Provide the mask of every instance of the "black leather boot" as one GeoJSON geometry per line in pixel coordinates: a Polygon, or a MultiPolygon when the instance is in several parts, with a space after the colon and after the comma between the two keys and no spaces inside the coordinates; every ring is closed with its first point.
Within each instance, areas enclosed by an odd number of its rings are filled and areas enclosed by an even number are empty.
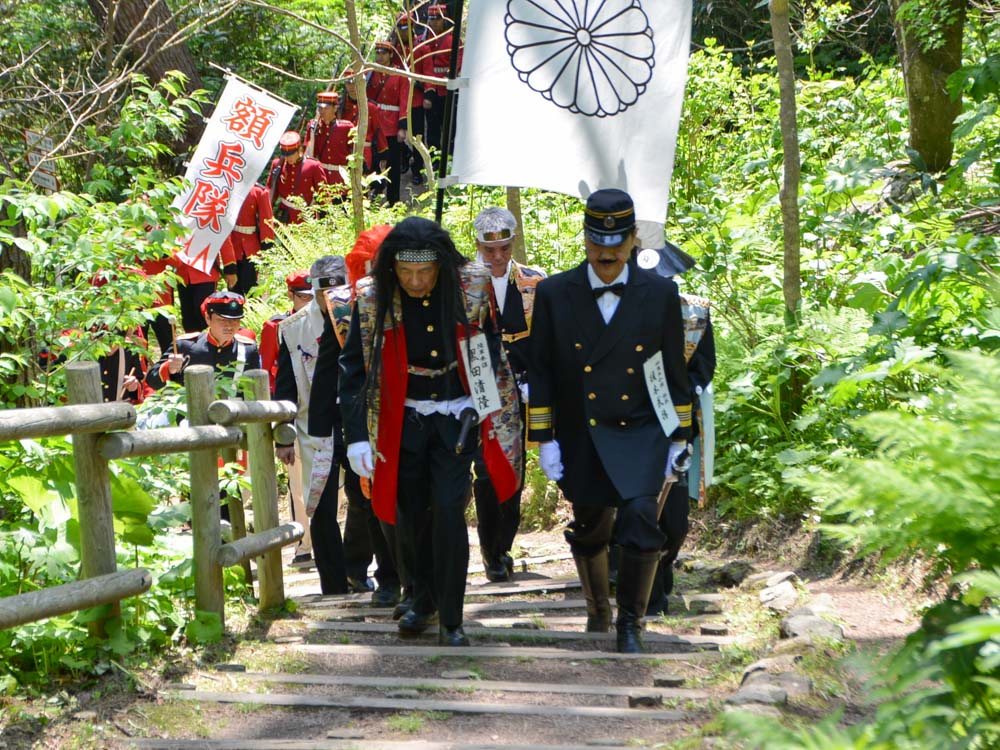
{"type": "Polygon", "coordinates": [[[616,596],[618,607],[618,615],[616,624],[617,636],[617,650],[621,653],[641,653],[643,649],[641,634],[643,619],[660,556],[660,551],[641,552],[625,547],[620,547],[619,575],[616,596]]]}
{"type": "Polygon", "coordinates": [[[608,555],[606,548],[588,558],[574,554],[574,558],[586,601],[587,611],[587,632],[608,632],[611,622],[611,608],[609,602],[608,555]]]}
{"type": "Polygon", "coordinates": [[[648,617],[668,614],[669,599],[665,587],[665,574],[671,574],[669,563],[662,559],[658,564],[651,588],[646,609],[644,614],[648,617]]]}

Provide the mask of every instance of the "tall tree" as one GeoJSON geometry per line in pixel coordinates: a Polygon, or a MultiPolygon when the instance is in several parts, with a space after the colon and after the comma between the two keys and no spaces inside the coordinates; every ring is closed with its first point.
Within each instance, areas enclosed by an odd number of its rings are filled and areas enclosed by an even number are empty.
{"type": "Polygon", "coordinates": [[[905,82],[910,121],[910,147],[920,155],[928,172],[941,172],[949,167],[953,152],[952,133],[955,121],[962,109],[961,97],[952,98],[946,87],[947,78],[961,67],[962,47],[968,0],[890,0],[898,50],[905,82]]]}
{"type": "Polygon", "coordinates": [[[783,288],[786,319],[793,323],[797,318],[801,297],[800,234],[798,200],[801,167],[797,130],[794,63],[789,24],[789,0],[770,0],[770,14],[775,53],[779,76],[780,110],[779,118],[783,149],[783,179],[780,194],[780,202],[782,215],[784,256],[783,267],[783,288]]]}

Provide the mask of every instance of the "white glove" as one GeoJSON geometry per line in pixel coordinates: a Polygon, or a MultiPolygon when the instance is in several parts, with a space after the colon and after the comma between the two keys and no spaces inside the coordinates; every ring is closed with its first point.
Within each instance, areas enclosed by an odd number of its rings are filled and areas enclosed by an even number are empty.
{"type": "Polygon", "coordinates": [[[689,469],[691,460],[687,442],[683,441],[680,442],[674,441],[669,446],[667,462],[665,469],[665,476],[672,474],[681,474],[689,469]]]}
{"type": "Polygon", "coordinates": [[[527,382],[523,382],[518,385],[522,402],[529,402],[529,385],[527,382]]]}
{"type": "Polygon", "coordinates": [[[559,481],[563,476],[564,468],[561,459],[561,454],[560,447],[557,441],[550,441],[539,444],[539,464],[547,478],[553,481],[559,481]]]}
{"type": "Polygon", "coordinates": [[[368,441],[358,441],[347,446],[347,456],[351,469],[357,474],[362,477],[371,478],[373,474],[374,464],[372,450],[368,441]]]}

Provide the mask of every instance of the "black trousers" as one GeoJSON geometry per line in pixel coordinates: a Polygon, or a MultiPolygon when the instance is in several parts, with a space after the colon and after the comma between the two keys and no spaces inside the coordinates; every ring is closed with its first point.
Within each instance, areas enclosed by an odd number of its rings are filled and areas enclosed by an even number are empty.
{"type": "Polygon", "coordinates": [[[401,169],[402,159],[409,159],[409,150],[407,146],[398,142],[395,133],[386,134],[388,142],[388,147],[386,151],[379,154],[376,161],[386,160],[388,167],[388,184],[385,189],[386,193],[386,201],[389,206],[399,202],[402,170],[401,169]]]}
{"type": "Polygon", "coordinates": [[[200,308],[203,301],[216,290],[217,282],[202,282],[188,285],[182,284],[178,285],[177,294],[180,302],[182,323],[185,332],[202,332],[207,326],[207,322],[201,312],[200,308]]]}
{"type": "Polygon", "coordinates": [[[345,475],[344,489],[347,500],[347,508],[343,538],[344,555],[347,576],[363,582],[367,577],[367,571],[373,556],[377,563],[375,578],[379,585],[393,587],[399,585],[399,577],[395,567],[394,555],[384,534],[380,523],[373,511],[370,500],[365,497],[361,488],[360,477],[348,466],[344,467],[345,475]]]}
{"type": "Polygon", "coordinates": [[[322,594],[342,594],[348,591],[343,543],[337,517],[338,495],[338,473],[335,466],[321,495],[319,502],[310,522],[310,529],[313,547],[313,555],[320,578],[322,594]]]}
{"type": "Polygon", "coordinates": [[[251,289],[257,285],[258,279],[258,275],[256,267],[251,257],[243,257],[236,261],[236,273],[237,279],[236,286],[230,291],[246,296],[251,289]]]}
{"type": "MultiPolygon", "coordinates": [[[[519,487],[516,493],[505,502],[500,503],[488,474],[486,465],[482,455],[482,449],[477,449],[474,462],[475,478],[473,485],[473,492],[477,516],[477,529],[480,546],[485,564],[496,563],[500,557],[510,551],[519,528],[521,501],[523,486],[519,487]]],[[[522,425],[526,424],[523,403],[521,409],[522,425]]],[[[524,465],[524,454],[522,450],[522,465],[524,465]]]]}
{"type": "Polygon", "coordinates": [[[419,614],[427,614],[438,609],[442,626],[454,627],[461,624],[469,556],[468,533],[464,515],[471,477],[470,470],[477,444],[473,440],[460,455],[454,452],[460,429],[459,422],[452,417],[438,414],[423,417],[411,408],[405,408],[399,463],[396,528],[405,569],[412,582],[414,597],[413,609],[419,614]]]}
{"type": "MultiPolygon", "coordinates": [[[[565,536],[574,555],[588,557],[598,553],[614,538],[619,545],[641,552],[660,550],[665,542],[665,534],[660,530],[657,518],[657,498],[654,494],[632,498],[622,498],[612,490],[607,505],[574,503],[572,498],[568,498],[572,504],[574,518],[565,531],[565,536]]],[[[602,486],[614,487],[602,467],[598,467],[602,486]]]]}
{"type": "Polygon", "coordinates": [[[442,130],[445,99],[445,95],[432,95],[427,98],[425,93],[425,101],[430,101],[432,104],[431,108],[424,110],[426,139],[427,145],[439,151],[433,162],[436,169],[442,148],[442,130]]]}

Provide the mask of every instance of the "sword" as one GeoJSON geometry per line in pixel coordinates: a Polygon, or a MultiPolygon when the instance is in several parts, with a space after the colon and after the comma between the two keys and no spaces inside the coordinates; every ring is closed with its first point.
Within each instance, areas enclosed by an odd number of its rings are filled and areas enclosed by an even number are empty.
{"type": "MultiPolygon", "coordinates": [[[[662,486],[657,498],[657,522],[660,518],[668,496],[673,485],[686,475],[688,471],[681,471],[676,473],[672,472],[666,475],[662,486]]],[[[679,454],[677,464],[684,466],[689,460],[689,452],[686,448],[683,452],[679,454]]]]}

